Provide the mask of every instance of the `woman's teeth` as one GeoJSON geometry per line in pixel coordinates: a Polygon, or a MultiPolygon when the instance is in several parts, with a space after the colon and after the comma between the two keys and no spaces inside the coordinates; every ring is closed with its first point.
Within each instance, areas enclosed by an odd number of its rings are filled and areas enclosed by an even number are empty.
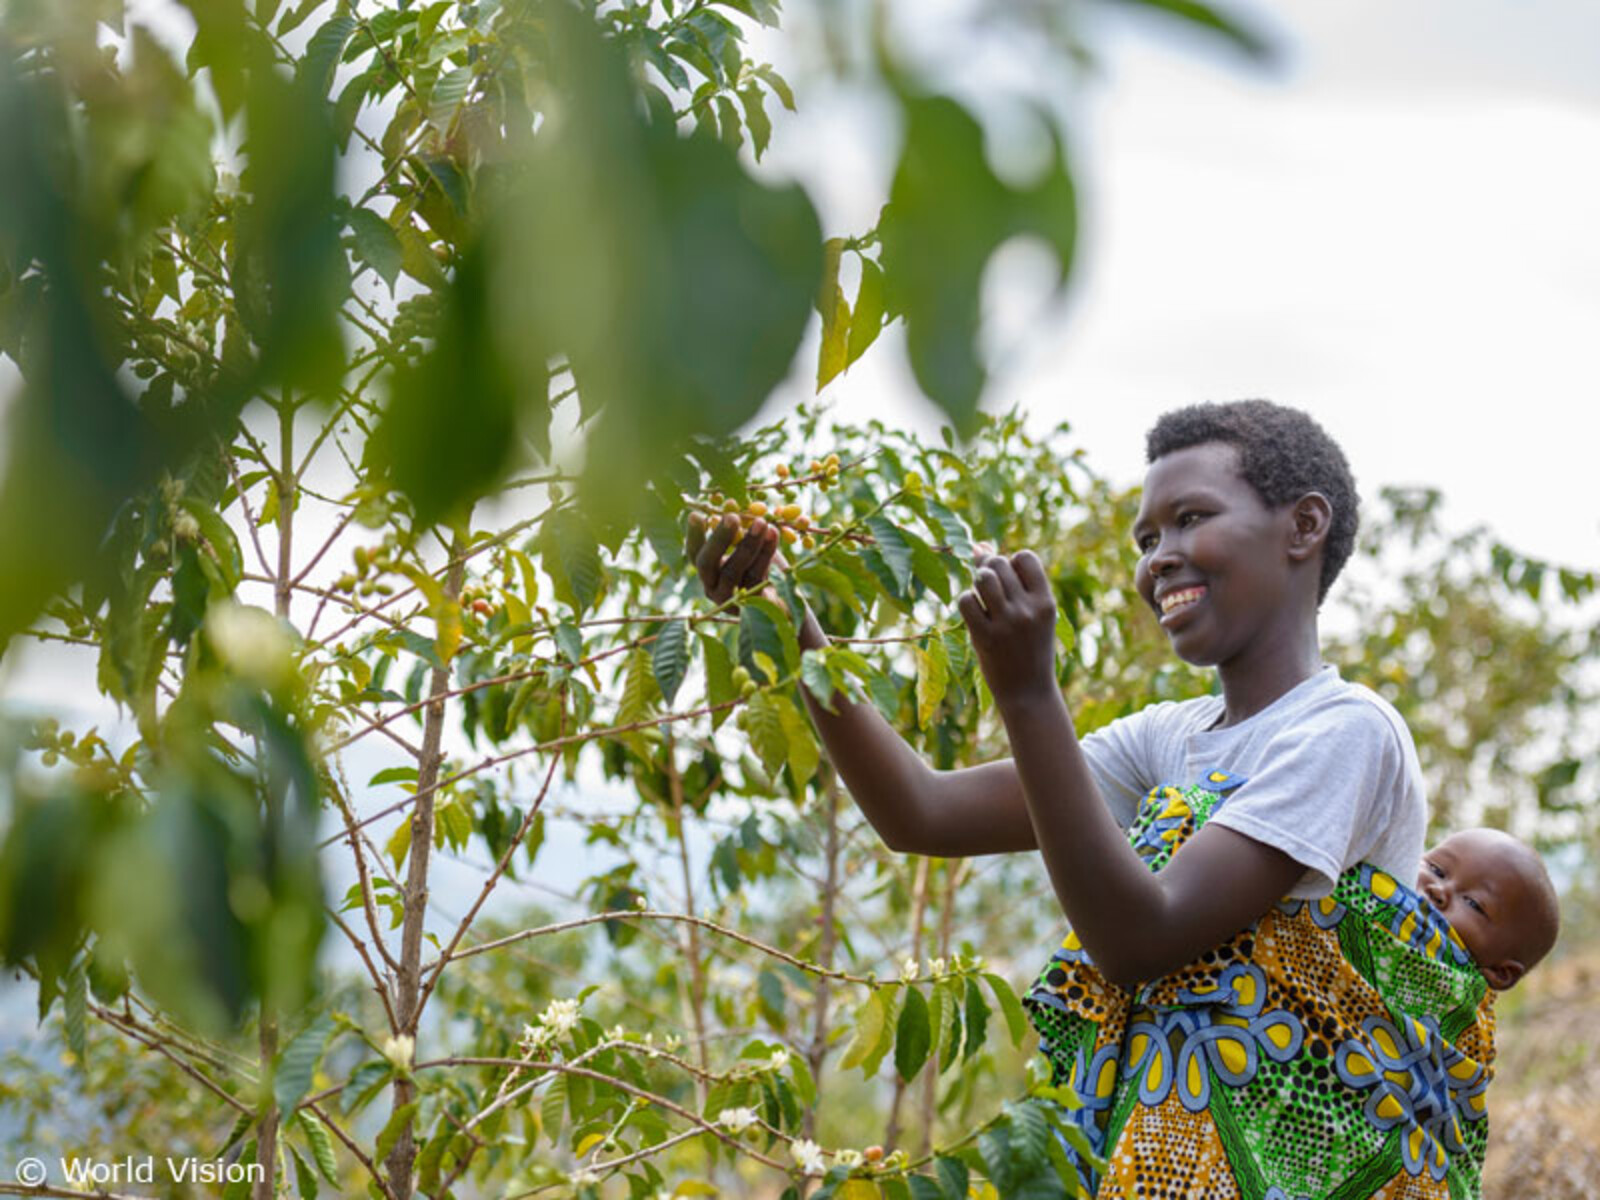
{"type": "Polygon", "coordinates": [[[1184,589],[1167,594],[1160,601],[1161,614],[1165,615],[1200,600],[1205,594],[1205,588],[1196,587],[1184,589]]]}

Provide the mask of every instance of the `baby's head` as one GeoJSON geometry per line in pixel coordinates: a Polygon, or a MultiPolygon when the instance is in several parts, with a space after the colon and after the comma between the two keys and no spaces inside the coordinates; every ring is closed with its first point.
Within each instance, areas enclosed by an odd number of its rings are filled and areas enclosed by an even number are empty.
{"type": "Polygon", "coordinates": [[[1416,888],[1451,924],[1491,987],[1501,991],[1512,986],[1552,948],[1560,925],[1557,895],[1539,855],[1531,848],[1502,831],[1479,827],[1457,832],[1424,853],[1416,888]]]}

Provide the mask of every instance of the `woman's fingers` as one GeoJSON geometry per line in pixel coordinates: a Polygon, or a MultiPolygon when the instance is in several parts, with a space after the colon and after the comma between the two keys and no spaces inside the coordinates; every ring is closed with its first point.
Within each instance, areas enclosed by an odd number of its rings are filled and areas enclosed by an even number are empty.
{"type": "Polygon", "coordinates": [[[745,571],[741,586],[751,588],[759,586],[766,581],[780,543],[779,533],[776,527],[768,526],[758,534],[756,529],[753,525],[748,541],[758,541],[757,549],[752,561],[745,571]]]}
{"type": "Polygon", "coordinates": [[[723,562],[719,577],[719,586],[724,589],[723,596],[731,595],[732,591],[742,586],[749,586],[745,582],[747,576],[766,547],[766,537],[769,527],[763,519],[756,518],[738,544],[723,562]]]}
{"type": "Polygon", "coordinates": [[[724,557],[740,527],[739,519],[731,514],[725,514],[710,531],[694,560],[694,564],[704,589],[711,598],[719,602],[727,598],[727,593],[718,596],[717,591],[722,585],[724,557]]]}
{"type": "Polygon", "coordinates": [[[989,614],[994,615],[1003,604],[1006,598],[1005,588],[992,564],[995,560],[991,559],[978,569],[974,577],[973,590],[989,614]]]}
{"type": "Polygon", "coordinates": [[[1050,592],[1050,584],[1041,561],[1031,550],[1023,550],[1012,556],[1010,563],[1014,576],[1022,588],[1030,592],[1050,592]]]}
{"type": "Polygon", "coordinates": [[[957,598],[957,607],[963,619],[969,628],[980,627],[980,623],[986,620],[987,614],[982,602],[973,590],[965,590],[957,598]]]}

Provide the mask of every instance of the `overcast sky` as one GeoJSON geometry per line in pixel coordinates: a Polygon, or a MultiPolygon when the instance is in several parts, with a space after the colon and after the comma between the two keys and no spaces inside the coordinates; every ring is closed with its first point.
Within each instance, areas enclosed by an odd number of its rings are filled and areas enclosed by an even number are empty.
{"type": "MultiPolygon", "coordinates": [[[[1232,9],[1256,12],[1284,49],[1277,67],[1263,71],[1168,32],[1163,20],[1123,20],[1089,31],[1102,60],[1099,78],[1081,88],[1074,147],[1084,212],[1081,258],[1065,304],[1043,306],[1040,257],[1018,246],[993,274],[994,407],[1020,403],[1042,424],[1071,419],[1101,469],[1132,482],[1142,473],[1142,433],[1162,410],[1196,400],[1264,396],[1311,410],[1345,446],[1366,494],[1387,483],[1428,483],[1444,490],[1452,522],[1487,522],[1520,550],[1582,567],[1600,567],[1600,510],[1592,467],[1600,431],[1600,4],[1579,0],[1282,0],[1232,9]]],[[[803,177],[819,196],[829,233],[859,232],[874,221],[893,138],[850,102],[826,98],[808,107],[802,90],[802,117],[779,129],[769,163],[803,177]]],[[[933,426],[897,352],[871,354],[828,392],[844,413],[891,412],[910,424],[933,426]]]]}

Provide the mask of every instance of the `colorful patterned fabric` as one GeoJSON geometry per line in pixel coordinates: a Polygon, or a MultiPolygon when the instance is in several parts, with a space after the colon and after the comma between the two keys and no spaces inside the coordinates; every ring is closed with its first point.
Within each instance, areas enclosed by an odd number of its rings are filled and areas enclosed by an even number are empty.
{"type": "MultiPolygon", "coordinates": [[[[1131,992],[1105,981],[1070,931],[1025,999],[1057,1083],[1073,1086],[1085,1105],[1069,1114],[1108,1163],[1097,1196],[1181,1200],[1322,1200],[1458,1200],[1477,1196],[1487,1133],[1485,1096],[1493,1058],[1492,994],[1454,932],[1414,891],[1364,863],[1345,872],[1330,897],[1281,903],[1246,930],[1177,972],[1131,992]]],[[[1187,790],[1163,786],[1150,792],[1128,837],[1152,871],[1157,871],[1243,780],[1219,771],[1187,790]]]]}

